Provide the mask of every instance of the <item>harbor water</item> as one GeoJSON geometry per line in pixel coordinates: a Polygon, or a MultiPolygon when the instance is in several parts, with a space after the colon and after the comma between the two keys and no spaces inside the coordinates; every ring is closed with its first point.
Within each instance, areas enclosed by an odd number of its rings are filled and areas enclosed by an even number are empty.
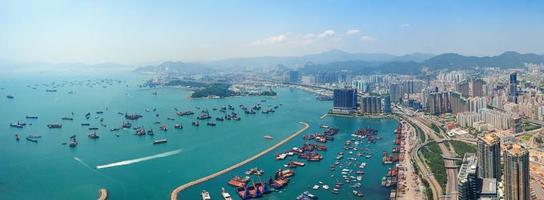
{"type": "Polygon", "coordinates": [[[303,144],[302,135],[320,131],[321,124],[339,128],[340,132],[328,146],[322,161],[309,163],[296,169],[296,174],[284,190],[266,195],[262,199],[292,199],[307,190],[323,199],[355,199],[348,185],[344,186],[338,196],[330,192],[340,174],[329,170],[329,165],[335,162],[336,153],[343,151],[343,144],[357,128],[375,128],[382,139],[373,144],[363,144],[375,157],[358,161],[367,163],[361,189],[367,199],[387,199],[389,191],[380,185],[381,179],[386,173],[388,167],[381,164],[381,152],[391,150],[397,121],[390,119],[375,119],[340,117],[319,118],[331,107],[331,102],[315,100],[314,95],[297,89],[277,88],[277,97],[232,97],[221,99],[189,99],[190,91],[179,88],[142,89],[136,86],[144,82],[147,77],[134,74],[113,75],[106,77],[95,75],[41,75],[9,76],[0,74],[0,199],[95,199],[100,188],[108,188],[110,199],[167,199],[175,187],[223,169],[256,154],[300,129],[300,121],[310,123],[310,128],[286,144],[245,166],[179,193],[183,199],[200,199],[201,190],[208,190],[214,199],[219,199],[222,186],[235,197],[235,189],[227,185],[227,181],[235,175],[243,175],[244,171],[256,167],[264,170],[266,179],[288,161],[274,161],[274,154],[303,144]],[[136,136],[133,129],[109,130],[121,126],[126,119],[119,113],[142,114],[142,118],[131,122],[133,127],[141,126],[154,130],[154,136],[136,136]],[[224,114],[212,109],[232,104],[243,120],[216,122],[214,118],[224,114]],[[251,106],[259,103],[264,107],[279,105],[275,113],[245,115],[237,105],[251,106]],[[207,126],[203,121],[198,128],[191,125],[200,111],[196,108],[208,109],[218,126],[207,126]],[[64,145],[74,133],[79,145],[74,148],[64,145]],[[89,127],[95,127],[100,138],[96,139],[87,138],[89,127]],[[196,115],[179,117],[174,113],[178,111],[192,110],[196,115]],[[320,181],[329,185],[331,189],[311,190],[320,181]],[[9,123],[26,122],[28,124],[22,129],[10,127],[9,123]],[[41,136],[36,143],[24,140],[28,135],[41,136]],[[61,129],[49,129],[46,124],[59,123],[63,125],[61,129]],[[167,143],[154,146],[153,141],[159,139],[167,139],[167,143]],[[164,123],[170,128],[165,132],[158,130],[164,123]],[[26,115],[37,115],[38,119],[25,119],[26,115]],[[174,129],[175,123],[181,123],[184,129],[174,129]],[[62,117],[71,117],[74,121],[62,121],[62,117]],[[266,135],[273,136],[272,140],[262,139],[266,135]],[[56,92],[45,92],[55,86],[56,92]],[[16,141],[15,134],[19,135],[22,140],[16,141]],[[86,113],[91,113],[89,119],[84,118],[86,113]],[[14,99],[7,99],[6,95],[12,95],[14,99]],[[88,128],[80,123],[90,123],[88,128]]]}

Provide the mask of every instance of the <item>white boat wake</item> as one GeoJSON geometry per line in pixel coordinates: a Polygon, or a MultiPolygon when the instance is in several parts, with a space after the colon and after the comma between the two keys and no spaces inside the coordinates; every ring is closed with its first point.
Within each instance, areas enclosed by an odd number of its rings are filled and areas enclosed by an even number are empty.
{"type": "Polygon", "coordinates": [[[180,153],[183,150],[179,149],[178,150],[170,151],[154,155],[135,159],[128,160],[117,162],[112,163],[103,165],[99,165],[95,167],[98,169],[100,169],[114,167],[128,165],[136,163],[154,159],[159,158],[170,156],[180,153]]]}

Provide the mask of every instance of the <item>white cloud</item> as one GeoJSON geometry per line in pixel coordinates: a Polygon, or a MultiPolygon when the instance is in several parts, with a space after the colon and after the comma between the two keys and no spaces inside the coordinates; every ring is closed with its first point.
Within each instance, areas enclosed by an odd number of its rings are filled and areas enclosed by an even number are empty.
{"type": "Polygon", "coordinates": [[[411,25],[407,23],[405,24],[401,24],[400,27],[403,28],[409,28],[411,25]]]}
{"type": "Polygon", "coordinates": [[[251,44],[254,45],[264,45],[280,43],[286,41],[288,39],[287,35],[283,34],[279,34],[281,35],[275,35],[265,39],[252,42],[251,44]]]}
{"type": "Polygon", "coordinates": [[[360,33],[360,30],[356,29],[351,29],[350,31],[349,29],[346,33],[346,35],[352,35],[360,33]]]}
{"type": "Polygon", "coordinates": [[[334,35],[337,33],[333,30],[327,30],[323,32],[318,35],[319,38],[323,38],[335,36],[334,35]]]}
{"type": "Polygon", "coordinates": [[[367,35],[364,35],[360,37],[360,41],[365,42],[371,42],[376,41],[376,39],[372,37],[367,35]]]}

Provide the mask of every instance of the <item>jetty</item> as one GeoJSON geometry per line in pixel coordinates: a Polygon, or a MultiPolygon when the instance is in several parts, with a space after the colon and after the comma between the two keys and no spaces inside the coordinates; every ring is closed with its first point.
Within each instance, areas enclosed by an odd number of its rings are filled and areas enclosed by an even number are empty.
{"type": "Polygon", "coordinates": [[[309,124],[304,122],[298,122],[305,126],[301,128],[301,129],[291,135],[272,146],[253,156],[249,158],[231,166],[222,170],[212,174],[204,177],[187,183],[180,186],[176,188],[171,192],[170,199],[173,200],[178,200],[179,193],[184,190],[188,188],[212,179],[229,172],[250,162],[268,153],[278,147],[286,143],[297,136],[308,128],[309,128],[309,124]]]}
{"type": "Polygon", "coordinates": [[[107,189],[103,188],[102,187],[99,191],[99,195],[98,200],[107,200],[108,198],[108,193],[107,189]]]}

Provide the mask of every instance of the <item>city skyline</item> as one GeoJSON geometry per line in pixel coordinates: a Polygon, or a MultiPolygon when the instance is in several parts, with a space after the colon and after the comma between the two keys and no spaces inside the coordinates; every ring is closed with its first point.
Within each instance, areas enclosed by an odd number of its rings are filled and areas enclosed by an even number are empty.
{"type": "Polygon", "coordinates": [[[465,1],[445,1],[429,3],[420,1],[400,2],[327,2],[321,1],[273,2],[163,2],[159,3],[141,2],[71,2],[60,1],[47,2],[24,1],[20,2],[2,2],[0,8],[1,15],[0,24],[0,62],[80,62],[90,64],[108,62],[131,64],[153,63],[169,60],[192,61],[206,61],[242,57],[275,56],[297,56],[338,49],[350,52],[371,53],[386,53],[398,55],[414,53],[454,53],[479,56],[497,55],[506,51],[543,54],[544,41],[538,39],[544,30],[539,24],[544,18],[544,14],[540,13],[541,2],[527,1],[511,3],[490,1],[473,2],[465,1]]]}

